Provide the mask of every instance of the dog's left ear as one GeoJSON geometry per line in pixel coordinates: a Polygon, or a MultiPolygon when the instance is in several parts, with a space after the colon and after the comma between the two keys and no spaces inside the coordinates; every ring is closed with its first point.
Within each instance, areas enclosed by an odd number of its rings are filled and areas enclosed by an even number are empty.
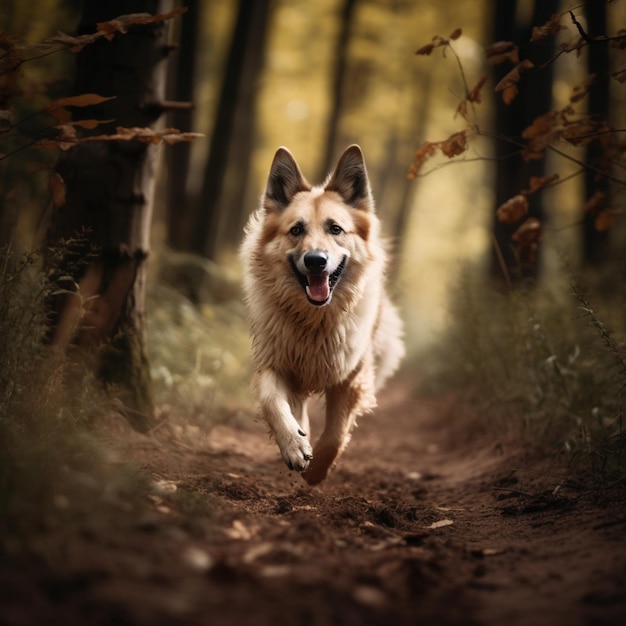
{"type": "Polygon", "coordinates": [[[353,144],[346,149],[340,158],[338,163],[328,182],[325,186],[325,190],[338,192],[347,204],[358,209],[370,211],[374,210],[374,203],[363,155],[359,145],[353,144]]]}
{"type": "Polygon", "coordinates": [[[310,191],[311,187],[303,176],[297,163],[290,151],[286,148],[280,147],[276,152],[271,166],[265,191],[263,203],[266,209],[273,210],[282,211],[289,205],[296,193],[303,191],[310,191]]]}

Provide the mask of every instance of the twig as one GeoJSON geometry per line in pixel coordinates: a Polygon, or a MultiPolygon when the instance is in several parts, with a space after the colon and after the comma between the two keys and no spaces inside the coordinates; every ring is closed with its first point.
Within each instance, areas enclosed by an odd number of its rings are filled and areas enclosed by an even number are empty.
{"type": "Polygon", "coordinates": [[[590,45],[593,41],[584,30],[581,24],[579,23],[574,14],[571,10],[569,12],[572,22],[576,27],[579,33],[584,40],[590,45]]]}

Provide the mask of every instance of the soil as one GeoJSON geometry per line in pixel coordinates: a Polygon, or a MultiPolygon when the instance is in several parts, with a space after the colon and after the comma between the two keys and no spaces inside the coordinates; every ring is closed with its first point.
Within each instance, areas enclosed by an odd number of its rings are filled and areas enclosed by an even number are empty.
{"type": "Polygon", "coordinates": [[[518,445],[471,433],[473,414],[460,400],[422,397],[400,380],[382,395],[377,413],[363,417],[335,471],[323,485],[313,488],[284,466],[264,426],[249,415],[240,415],[206,433],[162,428],[147,436],[126,432],[121,439],[127,452],[155,481],[154,491],[133,507],[115,500],[106,519],[77,521],[48,529],[28,558],[0,570],[0,623],[9,626],[40,624],[149,626],[172,625],[290,624],[303,626],[421,624],[573,626],[626,624],[626,512],[622,506],[603,504],[561,479],[554,468],[525,460],[518,445]]]}

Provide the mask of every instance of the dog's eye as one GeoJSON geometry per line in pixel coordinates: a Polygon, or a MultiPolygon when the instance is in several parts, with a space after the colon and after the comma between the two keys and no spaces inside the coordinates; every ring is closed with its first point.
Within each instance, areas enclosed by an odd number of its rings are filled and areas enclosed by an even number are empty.
{"type": "Polygon", "coordinates": [[[339,235],[344,232],[342,228],[342,227],[337,224],[331,224],[329,228],[330,233],[334,235],[339,235]]]}
{"type": "Polygon", "coordinates": [[[295,237],[302,235],[304,232],[304,227],[300,224],[296,224],[289,231],[292,236],[297,236],[295,237]]]}

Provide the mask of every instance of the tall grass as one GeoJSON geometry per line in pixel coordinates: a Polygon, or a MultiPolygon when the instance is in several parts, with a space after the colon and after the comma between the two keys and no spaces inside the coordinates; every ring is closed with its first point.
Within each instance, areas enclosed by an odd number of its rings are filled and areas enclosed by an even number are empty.
{"type": "Polygon", "coordinates": [[[609,331],[601,313],[593,308],[579,286],[573,285],[569,293],[556,294],[544,289],[521,288],[510,293],[497,292],[467,272],[459,279],[451,311],[451,324],[437,375],[448,385],[470,390],[480,404],[482,417],[480,428],[512,433],[531,449],[561,456],[570,475],[596,489],[626,492],[626,433],[624,421],[624,398],[626,386],[626,349],[617,332],[609,331]]]}
{"type": "Polygon", "coordinates": [[[0,552],[24,549],[23,538],[50,525],[85,514],[110,486],[113,479],[109,471],[111,458],[93,433],[92,424],[111,407],[104,393],[81,368],[73,368],[62,352],[46,344],[48,325],[47,302],[57,287],[44,270],[42,255],[33,253],[15,254],[9,248],[0,249],[0,410],[0,552]]]}

